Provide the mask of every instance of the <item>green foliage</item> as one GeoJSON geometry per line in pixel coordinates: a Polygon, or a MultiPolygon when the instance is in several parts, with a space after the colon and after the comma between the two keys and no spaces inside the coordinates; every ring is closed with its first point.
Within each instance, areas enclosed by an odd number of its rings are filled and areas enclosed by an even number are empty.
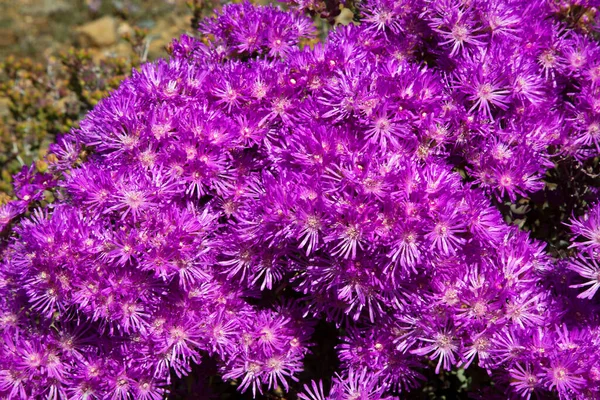
{"type": "Polygon", "coordinates": [[[140,52],[145,36],[143,30],[137,29],[126,38],[132,44],[130,54],[125,57],[112,57],[96,60],[89,50],[79,50],[72,48],[49,60],[46,65],[24,58],[9,57],[0,64],[0,105],[5,107],[4,115],[0,117],[0,163],[1,169],[0,192],[0,202],[6,202],[11,196],[11,176],[24,166],[35,162],[38,168],[43,171],[47,166],[43,159],[48,147],[58,134],[66,132],[77,125],[78,121],[100,100],[105,97],[136,67],[140,64],[140,52]]]}

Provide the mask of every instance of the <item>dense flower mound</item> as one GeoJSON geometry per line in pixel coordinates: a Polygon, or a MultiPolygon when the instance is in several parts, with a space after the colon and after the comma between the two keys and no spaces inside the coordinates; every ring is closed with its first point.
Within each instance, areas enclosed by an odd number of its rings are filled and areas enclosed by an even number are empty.
{"type": "Polygon", "coordinates": [[[566,28],[553,18],[554,9],[542,1],[370,1],[362,4],[363,24],[336,28],[323,45],[299,48],[314,37],[313,22],[302,14],[246,4],[231,5],[201,26],[207,42],[185,36],[172,44],[172,60],[146,64],[52,148],[50,174],[36,174],[26,168],[15,180],[19,200],[0,209],[0,227],[11,230],[0,264],[0,395],[7,398],[94,399],[159,399],[166,395],[172,376],[185,376],[205,355],[216,358],[223,378],[237,381],[239,391],[291,390],[314,343],[314,325],[322,318],[340,328],[341,342],[336,348],[341,366],[329,389],[319,382],[307,382],[302,400],[391,398],[421,385],[425,367],[438,371],[478,364],[492,375],[497,389],[517,398],[558,395],[563,398],[600,398],[600,323],[593,297],[598,287],[599,210],[595,208],[587,219],[572,221],[573,234],[586,238],[573,243],[588,255],[573,261],[554,261],[544,251],[544,245],[504,222],[489,196],[512,198],[539,189],[554,156],[574,156],[582,160],[598,154],[600,98],[600,48],[591,35],[566,28]],[[579,280],[568,271],[583,275],[589,288],[578,297],[579,280]],[[40,201],[49,189],[57,200],[42,208],[40,201]],[[474,179],[463,179],[457,169],[474,179]]]}
{"type": "Polygon", "coordinates": [[[593,206],[586,215],[579,219],[573,219],[571,222],[571,229],[575,240],[573,242],[571,246],[578,249],[576,256],[571,259],[568,264],[568,268],[578,274],[585,282],[573,285],[574,288],[586,288],[577,297],[584,298],[592,299],[600,287],[600,251],[600,203],[593,206]]]}

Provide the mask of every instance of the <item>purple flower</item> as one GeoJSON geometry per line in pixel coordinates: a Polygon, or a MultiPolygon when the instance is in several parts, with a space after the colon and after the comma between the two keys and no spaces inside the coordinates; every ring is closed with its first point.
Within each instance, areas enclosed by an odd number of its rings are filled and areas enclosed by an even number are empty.
{"type": "MultiPolygon", "coordinates": [[[[0,344],[0,397],[158,399],[168,395],[171,382],[192,373],[205,357],[213,358],[220,376],[255,396],[274,390],[294,393],[302,384],[305,357],[322,336],[314,334],[317,321],[328,321],[337,329],[339,366],[329,391],[320,383],[305,384],[304,400],[345,399],[392,399],[422,385],[422,370],[435,363],[434,372],[477,365],[485,369],[506,397],[525,397],[550,392],[565,398],[592,397],[600,387],[597,314],[599,206],[572,220],[572,258],[556,261],[544,244],[504,222],[492,203],[514,203],[543,189],[546,173],[561,156],[583,161],[598,155],[598,45],[589,34],[558,23],[552,3],[535,1],[406,1],[368,0],[356,5],[362,22],[334,28],[323,43],[304,47],[315,36],[314,22],[299,11],[232,3],[201,23],[202,41],[185,35],[171,45],[171,59],[143,65],[50,150],[48,174],[27,166],[14,179],[18,200],[0,207],[0,344]],[[55,196],[52,205],[43,201],[48,190],[55,196]]],[[[313,1],[299,5],[317,12],[332,11],[313,1]]]]}
{"type": "Polygon", "coordinates": [[[458,351],[458,343],[453,336],[453,333],[445,329],[443,329],[438,332],[431,332],[430,337],[425,337],[419,338],[422,342],[430,343],[411,352],[418,355],[427,355],[431,353],[430,358],[433,360],[438,360],[435,372],[439,373],[442,368],[445,370],[449,370],[452,365],[456,364],[457,360],[454,353],[458,351]]]}
{"type": "Polygon", "coordinates": [[[511,386],[513,386],[520,395],[526,399],[530,399],[535,390],[541,388],[543,374],[539,371],[535,372],[531,370],[531,366],[524,367],[517,363],[513,369],[509,371],[511,379],[511,386]]]}
{"type": "Polygon", "coordinates": [[[11,223],[11,221],[21,214],[25,211],[25,206],[22,202],[18,201],[14,201],[0,206],[0,232],[11,223]]]}
{"type": "Polygon", "coordinates": [[[568,264],[568,268],[587,280],[585,283],[571,285],[572,288],[587,288],[586,290],[580,293],[577,297],[582,298],[592,299],[600,287],[600,267],[597,262],[595,254],[591,254],[586,257],[585,256],[578,259],[573,260],[568,264]]]}
{"type": "Polygon", "coordinates": [[[583,239],[583,241],[574,241],[571,246],[581,249],[582,251],[593,252],[600,249],[600,205],[594,205],[582,218],[573,218],[569,225],[574,236],[578,239],[583,239]]]}
{"type": "Polygon", "coordinates": [[[546,369],[546,384],[549,389],[556,388],[562,398],[566,398],[579,389],[585,384],[585,380],[577,375],[582,372],[581,371],[572,358],[563,356],[564,357],[552,360],[550,367],[546,369]]]}

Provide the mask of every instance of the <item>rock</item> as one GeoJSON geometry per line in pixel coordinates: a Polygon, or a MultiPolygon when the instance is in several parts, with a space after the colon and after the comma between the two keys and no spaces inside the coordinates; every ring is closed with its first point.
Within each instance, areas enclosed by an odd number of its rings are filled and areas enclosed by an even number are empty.
{"type": "Polygon", "coordinates": [[[67,1],[63,0],[44,0],[41,7],[40,6],[39,12],[44,15],[58,14],[59,13],[69,12],[72,6],[67,1]]]}
{"type": "Polygon", "coordinates": [[[132,56],[132,54],[133,54],[131,45],[125,42],[121,42],[116,45],[112,49],[113,54],[119,57],[123,57],[127,58],[132,56]]]}
{"type": "Polygon", "coordinates": [[[165,49],[173,40],[181,35],[191,23],[191,17],[179,17],[177,18],[161,19],[157,21],[156,25],[149,31],[148,36],[149,45],[148,48],[148,59],[153,60],[160,57],[164,57],[166,53],[165,49]]]}
{"type": "Polygon", "coordinates": [[[354,16],[352,11],[351,10],[347,8],[343,8],[340,13],[336,18],[335,20],[336,24],[347,25],[351,22],[352,22],[354,16]]]}
{"type": "Polygon", "coordinates": [[[105,47],[113,45],[118,41],[117,28],[117,21],[114,17],[106,16],[86,24],[76,29],[81,40],[87,45],[97,47],[105,47]]]}
{"type": "Polygon", "coordinates": [[[133,34],[134,31],[132,27],[126,22],[122,22],[118,27],[117,32],[120,36],[123,36],[129,34],[133,34]]]}
{"type": "MultiPolygon", "coordinates": [[[[21,0],[12,5],[20,7],[17,10],[21,16],[25,15],[48,16],[55,14],[63,14],[73,10],[73,5],[67,0],[21,0]]],[[[3,2],[0,0],[0,6],[3,2]]]]}

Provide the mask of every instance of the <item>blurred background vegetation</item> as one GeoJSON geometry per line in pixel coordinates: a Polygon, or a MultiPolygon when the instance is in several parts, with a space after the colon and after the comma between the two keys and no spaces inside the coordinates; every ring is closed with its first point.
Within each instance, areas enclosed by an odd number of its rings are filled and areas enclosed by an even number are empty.
{"type": "Polygon", "coordinates": [[[172,39],[184,33],[193,34],[192,23],[222,4],[217,0],[0,0],[0,204],[7,202],[12,196],[11,177],[25,165],[36,163],[38,170],[44,170],[46,165],[43,159],[49,145],[57,135],[69,131],[102,98],[112,90],[142,62],[166,56],[166,47],[172,39]]]}

